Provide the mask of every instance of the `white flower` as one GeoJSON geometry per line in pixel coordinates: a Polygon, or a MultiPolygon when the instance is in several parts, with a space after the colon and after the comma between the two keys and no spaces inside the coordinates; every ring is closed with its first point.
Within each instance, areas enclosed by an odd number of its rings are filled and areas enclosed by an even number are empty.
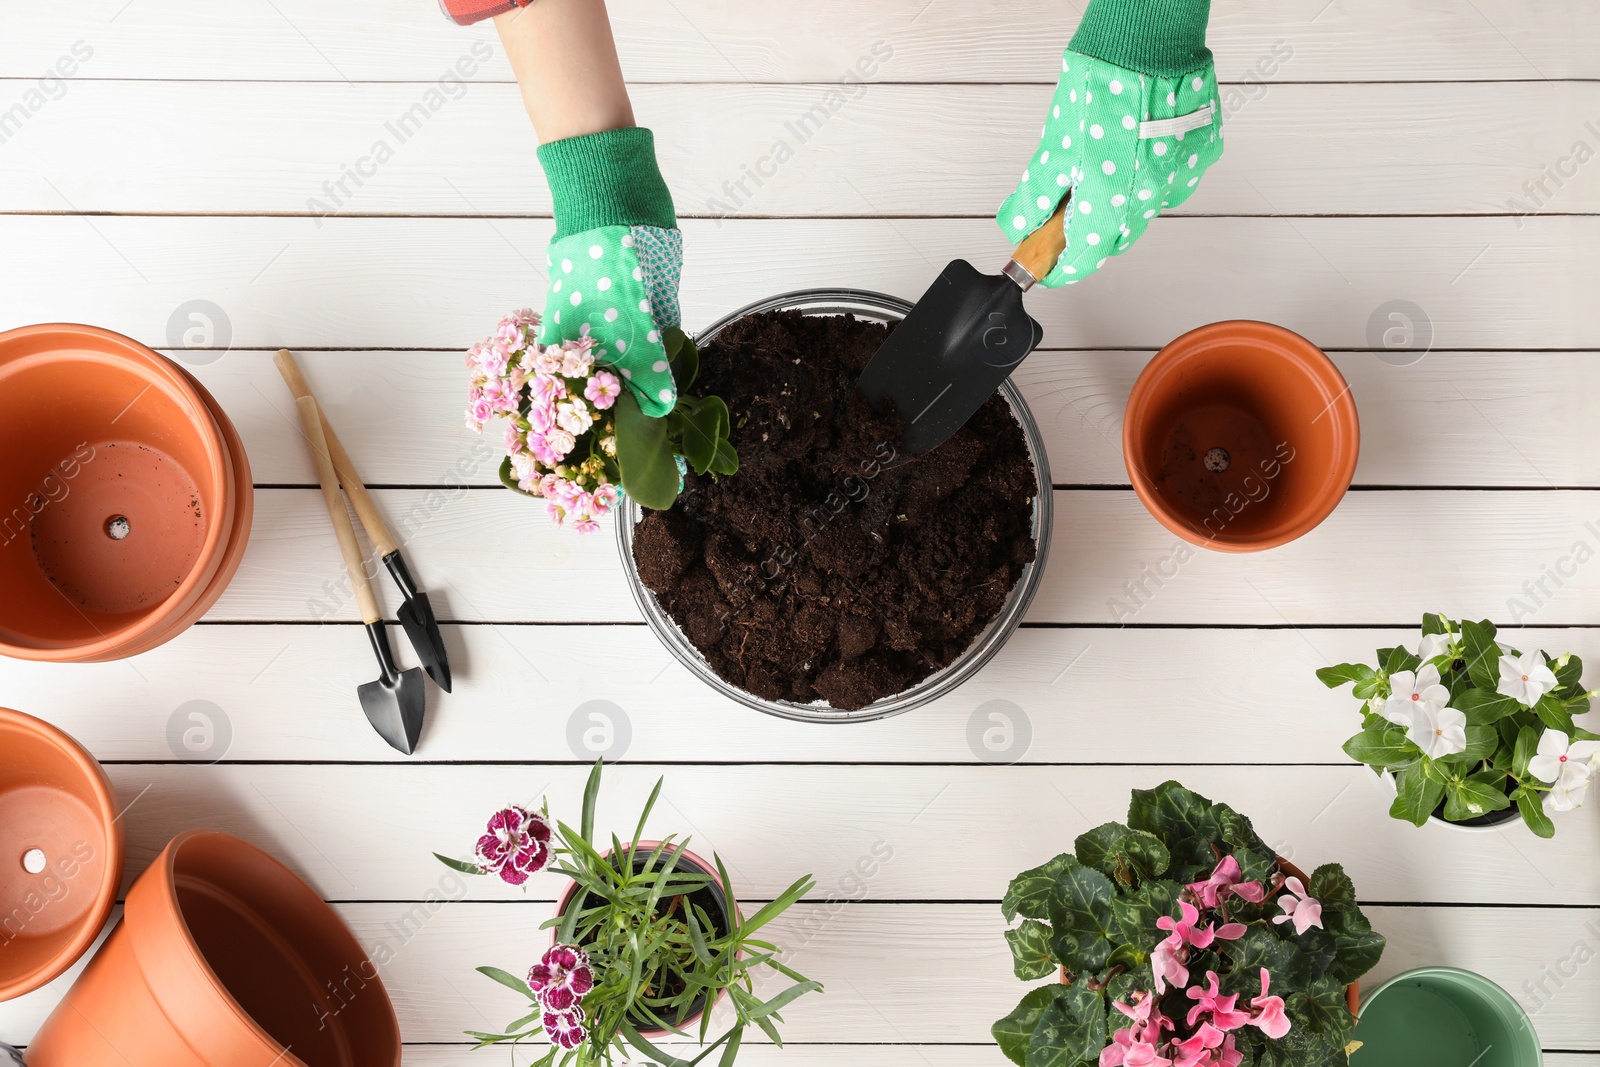
{"type": "Polygon", "coordinates": [[[1467,721],[1465,713],[1446,707],[1435,708],[1423,701],[1413,703],[1413,719],[1406,738],[1421,749],[1428,758],[1437,759],[1464,751],[1467,744],[1465,729],[1467,721]]]}
{"type": "Polygon", "coordinates": [[[1591,775],[1588,764],[1571,761],[1561,765],[1561,769],[1549,792],[1544,795],[1543,807],[1547,814],[1572,810],[1581,805],[1584,793],[1589,785],[1591,775]]]}
{"type": "Polygon", "coordinates": [[[1449,633],[1439,633],[1422,635],[1417,654],[1425,663],[1439,656],[1446,655],[1455,636],[1449,633]]]}
{"type": "Polygon", "coordinates": [[[1498,693],[1511,697],[1531,708],[1548,692],[1556,688],[1557,678],[1545,663],[1542,652],[1536,649],[1517,658],[1504,654],[1499,660],[1500,679],[1496,689],[1498,693]]]}
{"type": "Polygon", "coordinates": [[[1391,694],[1380,712],[1386,719],[1400,726],[1411,727],[1418,709],[1426,709],[1430,716],[1445,708],[1449,700],[1449,690],[1440,683],[1440,676],[1436,667],[1425,663],[1418,672],[1398,671],[1390,676],[1391,694]]]}
{"type": "Polygon", "coordinates": [[[1570,742],[1568,735],[1563,731],[1552,728],[1546,730],[1540,738],[1535,755],[1530,759],[1528,769],[1530,774],[1547,783],[1557,783],[1562,776],[1580,772],[1585,779],[1591,774],[1591,763],[1600,752],[1600,742],[1588,741],[1570,742]]]}

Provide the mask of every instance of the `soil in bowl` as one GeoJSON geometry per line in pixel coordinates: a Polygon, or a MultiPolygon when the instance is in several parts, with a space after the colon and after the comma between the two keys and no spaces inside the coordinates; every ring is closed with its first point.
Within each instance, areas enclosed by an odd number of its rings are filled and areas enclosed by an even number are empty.
{"type": "Polygon", "coordinates": [[[909,462],[891,467],[903,423],[896,413],[876,413],[855,388],[859,375],[892,327],[846,315],[806,316],[795,310],[758,313],[729,325],[701,350],[697,390],[722,396],[733,415],[732,441],[741,458],[738,475],[719,479],[687,476],[685,490],[670,512],[648,512],[634,532],[633,551],[640,579],[723,680],[765,699],[854,710],[907,689],[957,660],[1000,611],[1036,549],[1031,531],[1037,479],[1021,428],[998,393],[947,443],[909,462]]]}

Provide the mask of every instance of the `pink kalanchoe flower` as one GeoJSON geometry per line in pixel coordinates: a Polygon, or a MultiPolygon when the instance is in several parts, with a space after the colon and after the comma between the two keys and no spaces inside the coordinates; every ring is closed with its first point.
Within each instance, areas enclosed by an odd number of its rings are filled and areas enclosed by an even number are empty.
{"type": "Polygon", "coordinates": [[[516,412],[518,404],[517,392],[506,378],[491,378],[483,386],[483,397],[497,414],[512,414],[516,412]]]}
{"type": "Polygon", "coordinates": [[[601,528],[599,523],[593,516],[587,513],[576,513],[574,527],[575,531],[581,534],[589,534],[599,532],[601,528]]]}
{"type": "Polygon", "coordinates": [[[529,969],[528,982],[542,1006],[556,1012],[571,1012],[594,985],[594,979],[588,956],[581,948],[557,943],[545,952],[540,962],[529,969]]]}
{"type": "Polygon", "coordinates": [[[1274,925],[1292,921],[1297,934],[1302,935],[1311,927],[1322,928],[1321,915],[1322,907],[1319,901],[1309,896],[1302,882],[1297,877],[1291,876],[1285,879],[1283,892],[1279,899],[1279,904],[1285,914],[1273,918],[1274,925]]]}
{"type": "Polygon", "coordinates": [[[591,377],[585,387],[584,396],[600,410],[606,410],[613,406],[621,391],[621,385],[619,379],[608,371],[600,370],[591,377]]]}
{"type": "Polygon", "coordinates": [[[576,444],[575,436],[564,429],[558,427],[550,430],[544,436],[545,443],[556,456],[558,460],[564,458],[571,453],[576,444]]]}
{"type": "Polygon", "coordinates": [[[502,377],[509,367],[511,352],[498,338],[491,343],[483,345],[479,351],[479,362],[483,373],[490,378],[502,377]]]}
{"type": "Polygon", "coordinates": [[[546,433],[555,426],[555,402],[548,399],[535,399],[531,402],[528,414],[528,420],[532,429],[540,433],[546,433]]]}
{"type": "Polygon", "coordinates": [[[467,426],[481,432],[488,421],[494,417],[495,412],[489,400],[482,395],[481,390],[479,395],[470,401],[467,413],[467,426]]]}
{"type": "Polygon", "coordinates": [[[567,393],[565,383],[558,377],[539,369],[539,373],[535,374],[531,382],[530,393],[532,400],[535,404],[552,402],[566,397],[567,393]]]}
{"type": "Polygon", "coordinates": [[[560,480],[558,476],[552,472],[542,475],[538,482],[537,490],[533,490],[539,495],[545,497],[552,497],[556,483],[560,480]]]}
{"type": "Polygon", "coordinates": [[[547,504],[547,513],[554,525],[559,527],[563,525],[567,513],[565,508],[554,500],[547,504]]]}
{"type": "Polygon", "coordinates": [[[1218,975],[1213,971],[1207,971],[1208,988],[1193,986],[1186,991],[1189,998],[1198,1002],[1187,1014],[1187,1024],[1192,1028],[1203,1014],[1210,1014],[1210,1025],[1223,1032],[1234,1030],[1250,1022],[1250,1013],[1234,1010],[1238,995],[1221,995],[1218,975]]]}
{"type": "Polygon", "coordinates": [[[556,422],[564,429],[576,436],[583,435],[593,424],[594,420],[587,405],[580,400],[567,400],[556,404],[556,422]]]}
{"type": "Polygon", "coordinates": [[[543,1025],[548,1038],[553,1044],[562,1049],[570,1051],[578,1048],[587,1040],[588,1034],[583,1024],[584,1015],[581,1007],[566,1012],[546,1011],[543,1016],[543,1025]]]}
{"type": "Polygon", "coordinates": [[[500,321],[496,331],[495,340],[509,352],[518,352],[526,346],[526,338],[522,325],[511,316],[507,316],[500,321]]]}
{"type": "Polygon", "coordinates": [[[1292,1028],[1291,1022],[1285,1014],[1283,998],[1276,996],[1269,996],[1270,974],[1263,967],[1260,971],[1261,987],[1261,996],[1252,999],[1251,1004],[1256,1010],[1250,1020],[1250,1024],[1262,1030],[1269,1039],[1278,1040],[1284,1037],[1292,1028]]]}
{"type": "Polygon", "coordinates": [[[524,327],[537,326],[540,322],[540,315],[528,307],[512,311],[508,317],[517,324],[524,327]]]}
{"type": "Polygon", "coordinates": [[[593,368],[595,343],[586,329],[578,339],[564,341],[561,347],[561,372],[563,376],[571,378],[587,377],[593,368]]]}
{"type": "Polygon", "coordinates": [[[475,852],[479,865],[485,872],[497,874],[509,884],[522,885],[531,874],[542,869],[548,861],[551,827],[542,815],[513,805],[496,813],[489,820],[486,833],[478,840],[475,852]]]}
{"type": "Polygon", "coordinates": [[[532,368],[538,373],[550,376],[557,376],[561,373],[562,357],[560,346],[556,345],[542,347],[535,345],[530,348],[532,368]]]}
{"type": "Polygon", "coordinates": [[[609,512],[616,504],[618,497],[618,492],[614,485],[606,483],[596,488],[592,495],[594,510],[596,515],[603,515],[609,512]]]}
{"type": "Polygon", "coordinates": [[[528,450],[537,462],[547,468],[553,467],[563,458],[555,452],[548,443],[546,433],[534,430],[527,435],[528,450]]]}
{"type": "Polygon", "coordinates": [[[1232,855],[1223,858],[1206,881],[1188,884],[1187,888],[1194,892],[1204,908],[1216,908],[1231,894],[1250,902],[1260,904],[1265,898],[1266,890],[1259,882],[1242,882],[1242,871],[1236,859],[1232,855]]]}
{"type": "Polygon", "coordinates": [[[513,456],[526,452],[526,435],[514,422],[507,422],[504,433],[504,446],[507,452],[513,456]]]}

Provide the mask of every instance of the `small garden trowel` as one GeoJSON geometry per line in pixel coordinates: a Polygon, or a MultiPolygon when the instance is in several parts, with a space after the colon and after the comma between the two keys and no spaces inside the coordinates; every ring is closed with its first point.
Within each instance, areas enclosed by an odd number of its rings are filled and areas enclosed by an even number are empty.
{"type": "Polygon", "coordinates": [[[1044,329],[1024,310],[1022,295],[1050,271],[1066,246],[1063,217],[1069,198],[1065,198],[1047,222],[1020,242],[1000,275],[985,275],[964,260],[952,260],[876,353],[858,380],[861,391],[876,408],[892,405],[906,421],[899,452],[913,457],[937,446],[959,430],[1042,339],[1044,329]]]}

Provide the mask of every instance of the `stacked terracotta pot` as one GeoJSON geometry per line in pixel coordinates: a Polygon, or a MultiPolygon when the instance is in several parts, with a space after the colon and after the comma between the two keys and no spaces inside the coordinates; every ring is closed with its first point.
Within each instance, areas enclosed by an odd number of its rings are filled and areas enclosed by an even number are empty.
{"type": "Polygon", "coordinates": [[[186,629],[214,604],[239,566],[252,524],[253,494],[249,462],[234,426],[208,391],[178,365],[119,333],[81,325],[45,324],[0,333],[0,452],[8,458],[0,471],[0,654],[35,660],[89,662],[123,658],[152,649],[186,629]]]}

